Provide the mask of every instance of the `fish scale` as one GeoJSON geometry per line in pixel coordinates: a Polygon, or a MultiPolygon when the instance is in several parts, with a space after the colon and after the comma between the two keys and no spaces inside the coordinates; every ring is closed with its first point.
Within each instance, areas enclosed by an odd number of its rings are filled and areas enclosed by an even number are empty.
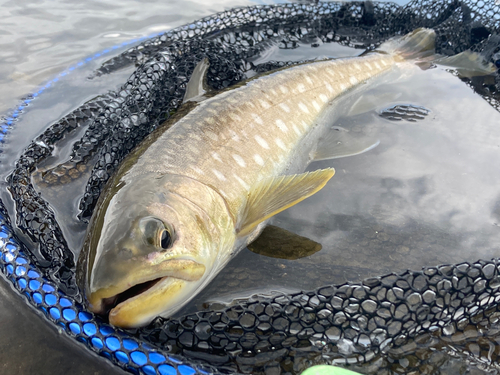
{"type": "Polygon", "coordinates": [[[337,60],[328,60],[286,69],[250,81],[245,85],[218,95],[201,103],[160,137],[144,154],[142,161],[136,164],[129,173],[136,174],[152,171],[163,174],[169,173],[188,176],[216,189],[228,202],[235,216],[253,183],[269,175],[279,175],[285,172],[295,149],[301,147],[301,143],[333,100],[349,92],[354,88],[390,69],[396,64],[393,56],[375,53],[367,56],[337,60]]]}

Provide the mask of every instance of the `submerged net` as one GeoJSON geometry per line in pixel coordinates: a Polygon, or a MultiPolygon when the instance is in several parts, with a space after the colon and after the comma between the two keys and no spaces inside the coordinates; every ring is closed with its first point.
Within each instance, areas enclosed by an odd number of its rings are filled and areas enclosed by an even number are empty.
{"type": "MultiPolygon", "coordinates": [[[[134,64],[138,67],[119,91],[93,99],[55,123],[33,141],[17,161],[9,179],[9,189],[14,200],[18,228],[38,246],[27,251],[33,263],[44,277],[54,282],[63,293],[81,301],[74,277],[74,259],[51,208],[35,189],[31,177],[37,165],[52,154],[55,145],[71,131],[79,127],[86,129],[82,138],[74,144],[69,161],[47,172],[44,178],[49,183],[70,181],[90,169],[90,176],[80,203],[80,219],[87,222],[91,215],[103,186],[129,152],[148,134],[172,115],[181,104],[187,82],[196,64],[205,57],[209,59],[208,84],[215,89],[227,87],[255,74],[299,62],[268,62],[255,65],[256,58],[272,44],[285,49],[296,48],[299,43],[307,43],[313,46],[333,42],[361,49],[371,49],[391,36],[404,34],[419,27],[433,28],[437,34],[437,53],[452,55],[469,49],[482,53],[484,58],[500,66],[500,8],[494,1],[416,0],[403,7],[390,3],[365,2],[273,5],[237,9],[212,16],[146,41],[107,61],[92,75],[93,80],[134,64]]],[[[158,319],[148,327],[135,331],[135,336],[167,351],[216,365],[223,372],[266,373],[297,373],[314,363],[339,363],[357,365],[364,373],[437,373],[445,366],[459,366],[467,361],[467,372],[486,366],[493,368],[500,351],[497,347],[500,291],[499,260],[440,267],[373,278],[360,284],[329,286],[313,291],[273,297],[256,297],[219,311],[202,312],[171,320],[158,319]],[[481,325],[474,335],[469,327],[481,325]]],[[[497,73],[489,77],[460,78],[498,110],[500,83],[497,73]]]]}

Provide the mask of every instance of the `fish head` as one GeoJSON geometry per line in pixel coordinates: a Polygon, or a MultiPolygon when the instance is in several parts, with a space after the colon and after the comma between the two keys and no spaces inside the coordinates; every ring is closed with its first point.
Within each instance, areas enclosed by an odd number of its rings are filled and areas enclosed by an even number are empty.
{"type": "Polygon", "coordinates": [[[100,314],[109,314],[109,322],[118,327],[131,328],[147,324],[158,315],[169,316],[181,308],[213,277],[224,245],[232,236],[231,219],[221,197],[209,187],[196,181],[180,176],[156,178],[142,176],[126,182],[121,181],[104,192],[104,198],[98,205],[90,222],[83,248],[79,258],[77,271],[79,284],[85,295],[90,311],[100,314]]]}

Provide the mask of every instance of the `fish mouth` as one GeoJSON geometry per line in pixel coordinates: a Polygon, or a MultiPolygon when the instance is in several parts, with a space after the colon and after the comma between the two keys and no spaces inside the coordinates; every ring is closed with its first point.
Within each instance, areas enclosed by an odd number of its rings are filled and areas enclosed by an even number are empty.
{"type": "Polygon", "coordinates": [[[206,267],[201,264],[190,260],[189,263],[194,263],[196,267],[190,267],[190,272],[169,272],[169,275],[148,280],[139,280],[135,283],[128,283],[124,286],[100,289],[88,296],[89,304],[89,310],[100,315],[108,315],[110,324],[124,328],[135,328],[148,323],[156,316],[175,312],[181,306],[183,288],[191,284],[196,284],[203,276],[206,267]]]}
{"type": "Polygon", "coordinates": [[[143,293],[146,292],[156,284],[165,278],[157,278],[157,279],[134,285],[130,288],[114,296],[102,299],[100,312],[95,311],[101,314],[106,315],[114,308],[122,303],[143,293]]]}

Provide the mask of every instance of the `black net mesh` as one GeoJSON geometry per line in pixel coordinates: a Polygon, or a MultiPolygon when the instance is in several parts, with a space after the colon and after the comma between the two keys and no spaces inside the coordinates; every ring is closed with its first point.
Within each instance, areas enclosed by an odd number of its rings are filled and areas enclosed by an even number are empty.
{"type": "Polygon", "coordinates": [[[497,308],[500,297],[500,285],[499,260],[428,268],[420,272],[411,271],[364,280],[362,284],[348,284],[324,287],[314,291],[278,296],[273,298],[257,296],[249,300],[241,301],[219,312],[202,312],[186,316],[178,320],[167,320],[160,318],[150,326],[140,331],[141,337],[190,358],[204,359],[214,364],[228,365],[234,362],[238,370],[245,373],[269,373],[269,368],[278,367],[283,371],[298,372],[317,363],[357,364],[363,373],[435,373],[446,359],[443,355],[438,361],[426,347],[440,347],[459,352],[476,354],[478,358],[486,357],[490,364],[497,362],[500,349],[497,344],[500,313],[497,308]],[[378,364],[370,369],[367,363],[378,364]],[[471,345],[477,345],[477,349],[470,350],[471,345]],[[479,323],[483,330],[476,330],[479,323]]]}
{"type": "MultiPolygon", "coordinates": [[[[418,27],[432,27],[437,33],[437,52],[449,56],[468,49],[484,53],[485,58],[498,65],[500,57],[500,8],[494,1],[416,0],[403,7],[390,3],[370,2],[295,4],[243,8],[200,20],[179,30],[153,38],[107,61],[92,75],[93,80],[133,64],[138,67],[121,89],[90,101],[55,123],[32,142],[18,160],[8,182],[16,207],[17,225],[39,248],[31,250],[31,256],[41,270],[67,294],[80,298],[74,279],[74,258],[50,207],[34,188],[30,179],[35,167],[51,154],[56,144],[75,128],[86,127],[84,136],[75,143],[69,161],[45,173],[44,178],[47,183],[65,183],[90,169],[90,177],[80,204],[80,217],[84,222],[90,217],[103,186],[126,155],[148,134],[173,114],[180,105],[191,73],[198,62],[206,57],[210,60],[209,85],[216,89],[227,87],[255,74],[298,63],[294,61],[256,64],[254,59],[272,43],[278,43],[282,49],[293,49],[304,40],[312,46],[334,42],[361,49],[371,49],[389,37],[406,33],[418,27]]],[[[218,312],[203,312],[171,320],[159,319],[135,333],[145,340],[187,357],[210,361],[224,371],[238,371],[248,373],[296,373],[313,364],[326,362],[356,364],[366,373],[438,373],[439,368],[458,366],[452,358],[468,359],[468,370],[495,363],[499,352],[496,342],[498,335],[499,264],[497,260],[441,267],[374,278],[357,285],[327,286],[316,291],[271,297],[254,297],[218,312]],[[484,327],[470,334],[469,325],[484,327]]],[[[486,77],[460,78],[498,110],[499,74],[486,77]]],[[[425,108],[391,108],[387,115],[426,116],[425,108]]]]}

